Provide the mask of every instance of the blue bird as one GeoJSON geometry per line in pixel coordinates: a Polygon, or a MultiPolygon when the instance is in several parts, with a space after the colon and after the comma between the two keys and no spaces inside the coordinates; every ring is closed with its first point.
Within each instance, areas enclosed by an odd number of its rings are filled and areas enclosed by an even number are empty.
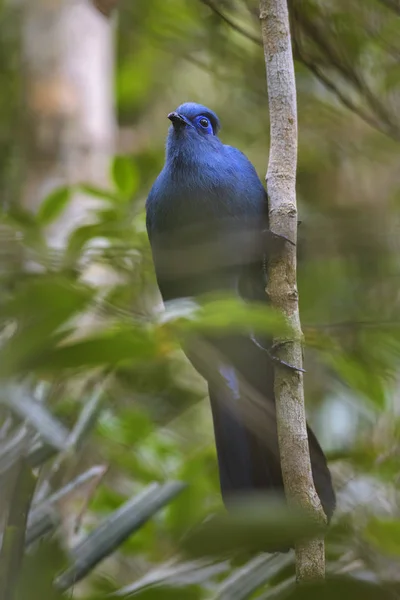
{"type": "MultiPolygon", "coordinates": [[[[232,293],[247,302],[266,302],[266,263],[269,253],[264,233],[268,228],[268,201],[266,192],[252,164],[238,149],[223,144],[218,137],[220,122],[214,111],[195,103],[184,103],[168,115],[171,124],[167,139],[165,164],[151,190],[146,203],[146,220],[158,285],[164,301],[199,296],[213,292],[232,293]]],[[[218,460],[221,491],[226,507],[236,495],[256,490],[283,494],[283,485],[279,456],[274,398],[274,378],[271,357],[264,349],[272,344],[267,340],[255,340],[254,336],[231,332],[204,336],[184,349],[194,366],[208,382],[218,460]]],[[[332,516],[335,506],[335,494],[324,454],[313,432],[308,429],[312,468],[315,485],[328,519],[332,516]]]]}

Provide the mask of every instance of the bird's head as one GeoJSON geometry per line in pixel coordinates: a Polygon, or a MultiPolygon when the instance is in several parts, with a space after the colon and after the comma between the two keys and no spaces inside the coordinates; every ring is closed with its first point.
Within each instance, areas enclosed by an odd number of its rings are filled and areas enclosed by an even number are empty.
{"type": "Polygon", "coordinates": [[[169,135],[174,137],[191,136],[200,136],[203,138],[206,136],[217,136],[220,127],[220,123],[216,114],[211,110],[206,107],[196,103],[187,102],[181,105],[173,112],[168,114],[168,118],[172,123],[169,135]]]}

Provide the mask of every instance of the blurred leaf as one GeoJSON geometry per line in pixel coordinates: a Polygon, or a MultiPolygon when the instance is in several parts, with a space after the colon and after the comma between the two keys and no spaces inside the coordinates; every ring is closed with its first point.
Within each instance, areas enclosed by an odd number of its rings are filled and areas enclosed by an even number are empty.
{"type": "Polygon", "coordinates": [[[1,600],[7,600],[15,595],[15,589],[21,570],[21,565],[23,561],[27,520],[36,484],[36,478],[33,474],[27,462],[22,459],[17,464],[12,475],[14,478],[12,493],[9,504],[7,518],[1,542],[0,557],[0,596],[1,600]]]}
{"type": "Polygon", "coordinates": [[[7,221],[5,222],[9,222],[20,227],[35,227],[37,224],[34,215],[23,207],[17,204],[11,206],[9,210],[1,216],[7,221]]]}
{"type": "Polygon", "coordinates": [[[154,430],[154,424],[145,410],[137,406],[134,406],[120,410],[117,417],[108,413],[104,413],[100,418],[98,428],[100,433],[106,438],[120,442],[130,446],[147,437],[154,430]]]}
{"type": "Polygon", "coordinates": [[[194,523],[198,523],[205,519],[213,508],[211,504],[211,499],[215,498],[215,508],[220,510],[221,504],[218,476],[217,463],[214,444],[206,446],[184,460],[178,474],[180,479],[188,483],[188,486],[170,507],[168,513],[167,519],[173,534],[179,539],[194,523]]]}
{"type": "Polygon", "coordinates": [[[17,290],[11,300],[2,307],[2,317],[15,321],[17,325],[15,333],[5,342],[0,350],[0,375],[5,376],[27,368],[30,361],[36,361],[47,349],[52,348],[63,335],[60,331],[61,326],[65,326],[68,320],[85,308],[92,297],[93,293],[88,287],[78,284],[58,275],[48,274],[29,279],[18,286],[17,290]]]}
{"type": "Polygon", "coordinates": [[[33,551],[25,555],[21,571],[19,577],[16,596],[15,600],[32,600],[32,592],[36,598],[46,600],[62,600],[64,597],[61,592],[55,589],[53,585],[53,581],[58,572],[65,567],[67,561],[66,557],[57,540],[46,540],[37,545],[33,551]]]}
{"type": "Polygon", "coordinates": [[[67,257],[72,261],[76,260],[87,242],[92,239],[98,237],[111,237],[115,236],[115,225],[108,226],[103,223],[93,223],[95,224],[84,225],[78,228],[74,229],[69,237],[66,252],[67,257]]]}
{"type": "Polygon", "coordinates": [[[11,410],[19,416],[21,420],[30,423],[40,434],[43,441],[53,446],[59,450],[65,449],[65,444],[67,440],[69,432],[58,419],[56,419],[48,409],[41,403],[31,398],[22,386],[10,385],[2,388],[0,397],[0,401],[9,406],[11,410]]]}
{"type": "Polygon", "coordinates": [[[176,497],[185,486],[179,482],[169,482],[162,485],[153,484],[144,490],[138,495],[128,500],[105,520],[73,549],[72,553],[74,561],[70,567],[58,577],[56,584],[59,589],[67,590],[76,582],[80,580],[98,564],[117,548],[132,534],[144,525],[157,512],[176,497]]]}
{"type": "Polygon", "coordinates": [[[256,498],[246,498],[230,507],[230,512],[211,517],[205,523],[183,540],[183,546],[187,553],[193,556],[212,556],[246,552],[274,552],[282,550],[287,551],[293,544],[295,539],[311,537],[321,531],[320,527],[306,515],[302,512],[289,508],[285,503],[274,500],[265,495],[264,500],[261,495],[256,498]]]}
{"type": "Polygon", "coordinates": [[[42,202],[37,213],[37,220],[42,225],[47,225],[56,220],[64,210],[70,201],[72,196],[72,188],[65,186],[53,190],[42,202]]]}
{"type": "Polygon", "coordinates": [[[293,556],[289,554],[285,555],[280,554],[270,556],[262,554],[249,561],[242,567],[236,570],[227,578],[222,582],[218,590],[218,600],[244,600],[250,597],[253,592],[254,592],[268,581],[270,581],[274,578],[289,565],[293,566],[293,556]]]}
{"type": "Polygon", "coordinates": [[[393,600],[393,596],[392,592],[376,584],[344,576],[342,577],[338,576],[336,577],[327,577],[326,581],[322,582],[308,583],[302,583],[302,585],[294,584],[290,592],[285,590],[281,597],[287,600],[326,600],[393,600]]]}
{"type": "Polygon", "coordinates": [[[386,401],[386,390],[385,381],[380,372],[369,367],[356,357],[343,351],[339,352],[336,351],[332,353],[324,352],[327,363],[331,365],[341,379],[353,390],[361,394],[366,398],[373,402],[376,408],[381,410],[385,407],[386,401]]]}
{"type": "Polygon", "coordinates": [[[8,211],[1,216],[4,225],[10,226],[19,237],[22,232],[24,244],[30,245],[33,248],[40,248],[41,251],[45,246],[45,243],[41,229],[38,225],[35,215],[14,203],[8,211]]]}
{"type": "Polygon", "coordinates": [[[183,587],[168,586],[152,587],[122,596],[124,598],[131,598],[139,600],[200,600],[205,597],[205,591],[199,586],[192,585],[183,587]]]}
{"type": "Polygon", "coordinates": [[[93,499],[91,500],[90,505],[91,510],[101,513],[108,513],[116,509],[126,500],[126,496],[114,489],[108,485],[102,485],[96,492],[93,499]]]}
{"type": "Polygon", "coordinates": [[[208,563],[204,561],[198,561],[179,563],[175,561],[170,562],[160,566],[152,570],[142,578],[127,586],[120,590],[117,595],[130,595],[134,597],[143,592],[151,589],[178,590],[187,591],[190,586],[196,585],[211,581],[215,576],[225,572],[230,568],[228,562],[218,563],[208,563]]]}
{"type": "Polygon", "coordinates": [[[143,328],[133,329],[127,326],[123,328],[118,328],[100,333],[76,342],[63,345],[53,349],[48,353],[43,353],[32,362],[32,366],[38,369],[44,369],[47,373],[64,369],[77,369],[104,366],[112,367],[124,363],[131,364],[135,362],[141,363],[154,358],[158,353],[152,336],[143,328]]]}
{"type": "Polygon", "coordinates": [[[118,199],[115,194],[114,194],[108,190],[101,188],[95,186],[90,184],[81,184],[78,188],[85,193],[91,196],[104,200],[112,201],[113,203],[118,199]]]}
{"type": "Polygon", "coordinates": [[[379,550],[386,554],[400,556],[400,520],[390,519],[382,519],[374,518],[370,520],[365,529],[365,537],[379,550]]]}
{"type": "Polygon", "coordinates": [[[98,210],[96,214],[99,220],[98,222],[82,226],[74,230],[69,237],[66,252],[67,261],[73,262],[77,260],[83,249],[90,241],[96,238],[102,238],[106,239],[108,243],[112,241],[116,242],[119,247],[123,244],[129,242],[131,245],[135,239],[134,235],[134,231],[129,221],[124,215],[121,219],[121,216],[115,206],[112,209],[98,210]]]}
{"type": "Polygon", "coordinates": [[[139,174],[133,162],[128,157],[122,156],[118,156],[114,158],[111,168],[112,178],[118,191],[124,200],[131,200],[134,193],[138,187],[139,179],[139,174]]]}
{"type": "Polygon", "coordinates": [[[184,331],[200,331],[211,332],[225,330],[236,332],[249,331],[260,333],[287,335],[290,330],[282,314],[265,304],[247,303],[235,298],[228,297],[224,299],[218,299],[204,300],[201,305],[186,300],[167,303],[165,312],[161,317],[161,323],[171,323],[184,331]]]}

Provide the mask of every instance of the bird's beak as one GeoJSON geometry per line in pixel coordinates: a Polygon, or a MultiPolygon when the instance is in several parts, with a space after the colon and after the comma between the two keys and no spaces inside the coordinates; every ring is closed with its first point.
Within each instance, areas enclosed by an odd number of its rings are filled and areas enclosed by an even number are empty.
{"type": "Polygon", "coordinates": [[[168,119],[175,125],[186,125],[188,124],[186,119],[183,116],[176,112],[172,112],[168,114],[168,119]]]}

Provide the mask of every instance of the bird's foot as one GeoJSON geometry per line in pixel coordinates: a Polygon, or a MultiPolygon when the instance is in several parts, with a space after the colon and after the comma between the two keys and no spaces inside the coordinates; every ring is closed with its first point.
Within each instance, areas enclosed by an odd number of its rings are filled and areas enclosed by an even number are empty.
{"type": "Polygon", "coordinates": [[[252,341],[258,348],[267,353],[267,354],[271,361],[287,368],[294,371],[299,372],[305,373],[307,371],[304,369],[290,364],[276,356],[274,352],[284,345],[289,344],[287,343],[292,343],[291,340],[284,340],[273,343],[270,349],[264,347],[258,342],[254,336],[251,336],[252,341]]]}
{"type": "Polygon", "coordinates": [[[270,351],[270,357],[272,361],[277,363],[288,368],[297,372],[305,373],[307,371],[301,367],[297,367],[286,362],[281,359],[274,354],[274,352],[283,346],[293,342],[290,340],[281,340],[283,341],[278,341],[272,344],[270,351]]]}
{"type": "Polygon", "coordinates": [[[295,247],[297,245],[285,235],[276,233],[266,228],[263,232],[265,239],[266,246],[269,251],[281,252],[285,244],[289,244],[295,247]]]}

